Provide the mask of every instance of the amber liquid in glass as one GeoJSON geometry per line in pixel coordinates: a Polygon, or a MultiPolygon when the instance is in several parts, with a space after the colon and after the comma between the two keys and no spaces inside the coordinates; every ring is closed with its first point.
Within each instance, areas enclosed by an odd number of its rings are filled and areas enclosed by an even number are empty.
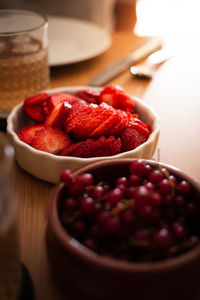
{"type": "Polygon", "coordinates": [[[9,111],[17,104],[22,101],[27,97],[48,88],[49,80],[48,55],[47,49],[42,49],[40,41],[32,37],[26,35],[13,38],[11,37],[0,40],[0,107],[1,111],[4,110],[9,111]]]}

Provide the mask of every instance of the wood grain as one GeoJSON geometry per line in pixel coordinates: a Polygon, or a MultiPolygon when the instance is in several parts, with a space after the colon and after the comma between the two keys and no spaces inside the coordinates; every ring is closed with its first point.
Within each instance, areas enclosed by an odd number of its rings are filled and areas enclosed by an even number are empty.
{"type": "MultiPolygon", "coordinates": [[[[181,168],[200,180],[200,167],[199,162],[200,144],[199,140],[200,124],[199,120],[200,102],[200,88],[199,84],[200,72],[199,51],[200,45],[195,45],[196,40],[191,40],[183,43],[179,53],[165,63],[157,70],[156,75],[151,81],[143,81],[133,78],[128,71],[122,74],[111,82],[123,86],[129,93],[143,98],[145,102],[151,105],[160,117],[161,125],[161,131],[159,143],[154,158],[181,168]],[[188,55],[190,55],[190,60],[187,60],[188,55]]],[[[20,241],[21,259],[27,267],[32,277],[36,293],[36,300],[47,300],[63,299],[52,277],[51,270],[46,253],[45,236],[47,220],[47,204],[49,195],[53,185],[34,178],[16,165],[16,198],[18,205],[18,213],[17,218],[20,241]]],[[[113,43],[110,49],[98,57],[85,62],[68,66],[56,67],[51,69],[51,88],[64,86],[87,85],[91,77],[109,63],[120,57],[142,43],[147,38],[143,37],[137,37],[130,33],[119,32],[113,35],[113,43]]]]}

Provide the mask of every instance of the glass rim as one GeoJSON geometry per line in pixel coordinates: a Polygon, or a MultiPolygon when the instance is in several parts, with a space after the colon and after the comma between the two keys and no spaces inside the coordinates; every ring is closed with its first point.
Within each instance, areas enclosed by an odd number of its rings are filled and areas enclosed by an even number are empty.
{"type": "Polygon", "coordinates": [[[0,36],[8,36],[20,34],[28,32],[31,32],[41,28],[44,27],[44,28],[48,26],[48,19],[46,15],[42,13],[40,13],[36,11],[20,9],[0,9],[0,18],[1,16],[1,15],[7,13],[12,14],[16,13],[24,15],[30,15],[37,16],[43,19],[39,25],[35,26],[32,28],[26,30],[22,30],[7,32],[1,32],[1,28],[0,31],[0,36]]]}

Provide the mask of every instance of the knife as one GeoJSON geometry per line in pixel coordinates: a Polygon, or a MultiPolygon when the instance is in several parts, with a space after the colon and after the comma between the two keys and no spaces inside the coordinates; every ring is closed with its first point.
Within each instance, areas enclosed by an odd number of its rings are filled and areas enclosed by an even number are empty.
{"type": "Polygon", "coordinates": [[[162,48],[162,43],[161,39],[156,38],[152,38],[141,46],[136,49],[128,54],[124,57],[112,63],[105,68],[93,78],[91,80],[88,85],[95,86],[99,86],[103,85],[108,82],[114,78],[118,75],[127,70],[131,66],[137,63],[141,60],[147,57],[154,52],[162,48]]]}

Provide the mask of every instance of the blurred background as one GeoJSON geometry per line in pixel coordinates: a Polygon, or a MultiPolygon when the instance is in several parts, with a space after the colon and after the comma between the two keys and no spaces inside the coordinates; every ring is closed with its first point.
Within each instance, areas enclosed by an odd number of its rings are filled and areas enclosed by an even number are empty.
{"type": "Polygon", "coordinates": [[[134,31],[139,35],[159,35],[167,37],[178,36],[186,37],[191,35],[196,36],[200,36],[200,17],[199,19],[200,4],[199,0],[118,0],[89,0],[85,1],[75,0],[58,0],[55,4],[53,1],[43,0],[0,0],[0,8],[17,8],[35,10],[50,15],[62,15],[87,20],[97,24],[107,29],[113,29],[113,14],[114,8],[118,7],[115,11],[115,18],[121,16],[120,25],[114,27],[120,30],[129,29],[131,25],[133,27],[135,16],[135,2],[137,1],[137,25],[134,31]]]}
{"type": "Polygon", "coordinates": [[[137,16],[138,20],[135,32],[140,35],[158,35],[164,37],[177,37],[200,36],[200,17],[199,19],[200,4],[199,0],[138,0],[137,7],[137,16]]]}

